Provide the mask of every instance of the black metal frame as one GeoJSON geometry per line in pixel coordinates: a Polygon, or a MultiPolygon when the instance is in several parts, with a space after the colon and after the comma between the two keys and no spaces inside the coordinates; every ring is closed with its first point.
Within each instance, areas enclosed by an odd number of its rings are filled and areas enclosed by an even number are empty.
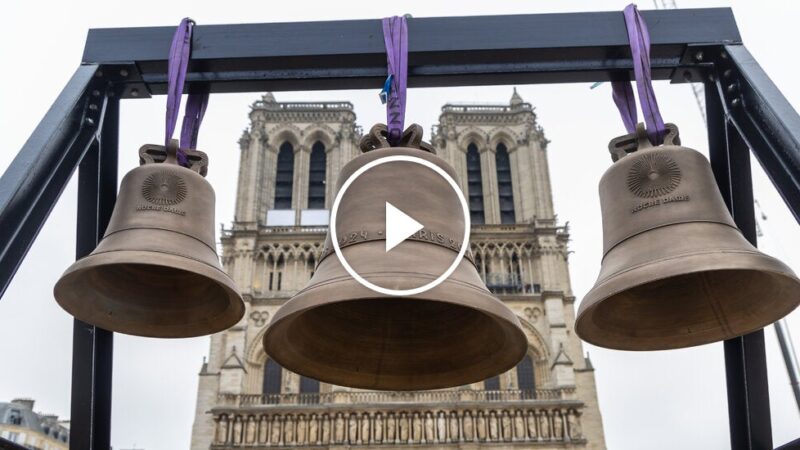
{"type": "MultiPolygon", "coordinates": [[[[79,167],[78,258],[90,252],[101,237],[115,203],[119,98],[142,98],[165,93],[168,49],[174,29],[167,27],[90,30],[81,65],[0,180],[0,294],[3,293],[75,169],[79,167]]],[[[751,242],[756,243],[750,172],[750,148],[796,217],[800,221],[800,117],[742,44],[732,11],[726,7],[708,9],[643,11],[651,33],[653,78],[705,83],[711,162],[722,193],[739,227],[751,242]]],[[[414,18],[409,21],[409,87],[586,82],[629,78],[632,64],[622,13],[618,12],[431,18],[414,18]]],[[[230,92],[366,88],[379,89],[387,72],[380,20],[196,26],[187,91],[230,92]]],[[[108,450],[110,439],[111,374],[113,334],[76,320],[74,331],[71,449],[108,450]]],[[[725,342],[731,444],[734,449],[772,449],[763,330],[725,342]]]]}

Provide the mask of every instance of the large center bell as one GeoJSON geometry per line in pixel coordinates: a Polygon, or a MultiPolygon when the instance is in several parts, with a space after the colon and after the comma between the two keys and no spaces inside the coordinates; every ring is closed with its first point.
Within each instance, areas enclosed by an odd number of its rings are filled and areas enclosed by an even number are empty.
{"type": "MultiPolygon", "coordinates": [[[[421,294],[400,297],[380,294],[361,285],[349,275],[332,249],[332,237],[329,232],[321,259],[308,285],[277,311],[263,337],[267,354],[285,367],[297,373],[333,384],[368,389],[409,390],[443,388],[477,382],[512,368],[525,354],[527,341],[516,316],[487,290],[470,258],[463,258],[452,275],[439,285],[421,294]]],[[[455,193],[448,183],[431,169],[408,161],[378,165],[366,171],[348,188],[339,205],[336,224],[339,241],[345,259],[362,277],[376,285],[392,289],[413,289],[434,280],[455,260],[464,232],[463,214],[455,193]],[[415,217],[426,228],[386,253],[384,209],[386,201],[415,217]]],[[[413,124],[406,132],[400,146],[388,148],[385,126],[376,126],[360,145],[364,153],[347,164],[339,175],[337,191],[354,172],[371,161],[394,155],[408,155],[432,162],[456,179],[455,171],[434,153],[433,147],[421,142],[422,128],[413,124]]]]}
{"type": "Polygon", "coordinates": [[[103,239],[91,254],[70,266],[57,283],[54,290],[55,299],[63,308],[78,319],[115,332],[152,337],[190,337],[214,333],[228,328],[238,322],[244,314],[244,303],[233,282],[220,266],[216,250],[214,230],[214,191],[204,177],[208,162],[206,155],[198,151],[187,151],[190,168],[180,167],[175,160],[177,141],[172,141],[169,147],[146,145],[140,149],[141,165],[131,171],[123,178],[115,207],[103,239]]]}
{"type": "Polygon", "coordinates": [[[696,151],[679,145],[676,126],[668,124],[669,132],[663,146],[651,147],[641,124],[637,133],[612,140],[610,147],[615,162],[601,178],[600,191],[604,238],[604,255],[598,280],[581,303],[576,323],[576,331],[581,338],[598,346],[627,350],[660,350],[693,346],[727,339],[758,330],[791,312],[800,303],[800,281],[786,265],[754,248],[735,225],[724,203],[707,159],[696,151]]]}

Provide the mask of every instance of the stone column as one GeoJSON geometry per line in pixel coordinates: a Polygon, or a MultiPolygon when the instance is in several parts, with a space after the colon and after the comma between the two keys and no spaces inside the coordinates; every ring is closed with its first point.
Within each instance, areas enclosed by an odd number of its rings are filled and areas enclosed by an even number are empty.
{"type": "Polygon", "coordinates": [[[540,218],[553,218],[553,206],[549,170],[546,149],[546,140],[537,133],[531,137],[531,153],[535,170],[535,174],[534,178],[537,186],[537,207],[536,216],[540,218]]]}
{"type": "Polygon", "coordinates": [[[256,216],[258,223],[265,223],[266,219],[267,210],[273,208],[275,196],[275,182],[277,174],[277,155],[278,149],[273,145],[265,145],[262,150],[263,156],[260,169],[262,174],[258,188],[261,192],[261,199],[256,208],[257,212],[256,216]]]}
{"type": "Polygon", "coordinates": [[[454,139],[448,139],[446,142],[447,161],[451,163],[457,175],[457,181],[462,191],[466,195],[468,195],[468,186],[466,160],[466,149],[460,149],[458,146],[458,142],[454,139]]]}
{"type": "Polygon", "coordinates": [[[484,199],[485,222],[488,224],[500,224],[500,214],[498,192],[497,174],[495,156],[495,152],[487,146],[479,148],[481,159],[481,173],[483,181],[482,184],[484,199]]]}
{"type": "Polygon", "coordinates": [[[300,225],[301,210],[307,208],[308,200],[308,181],[310,158],[310,149],[304,145],[300,144],[295,148],[294,161],[293,186],[292,206],[295,211],[295,223],[300,225]]]}
{"type": "Polygon", "coordinates": [[[519,223],[526,221],[533,215],[528,207],[526,200],[535,196],[535,192],[530,192],[530,177],[524,175],[532,173],[525,171],[528,169],[521,163],[525,158],[521,153],[529,150],[528,148],[520,145],[514,145],[508,149],[511,171],[512,189],[515,214],[515,221],[519,223]],[[527,193],[525,188],[528,189],[527,193]]]}
{"type": "Polygon", "coordinates": [[[335,186],[332,181],[336,178],[334,173],[335,159],[341,152],[340,145],[334,144],[331,146],[325,148],[326,156],[325,193],[325,200],[324,204],[326,209],[331,210],[335,196],[335,186]]]}
{"type": "Polygon", "coordinates": [[[238,222],[252,222],[256,220],[255,217],[256,208],[255,197],[259,181],[257,172],[257,168],[260,161],[260,145],[262,133],[258,128],[253,131],[244,133],[239,142],[241,151],[237,193],[236,210],[234,220],[238,222]]]}

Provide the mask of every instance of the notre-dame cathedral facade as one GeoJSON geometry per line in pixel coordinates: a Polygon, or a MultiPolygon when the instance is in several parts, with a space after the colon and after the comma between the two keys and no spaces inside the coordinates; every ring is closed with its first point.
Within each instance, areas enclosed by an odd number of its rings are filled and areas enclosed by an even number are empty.
{"type": "Polygon", "coordinates": [[[476,448],[605,449],[605,444],[592,367],[574,330],[575,310],[568,269],[568,227],[558,224],[553,208],[547,158],[547,142],[533,108],[514,92],[510,103],[493,105],[445,105],[430,140],[439,155],[455,168],[469,204],[472,221],[471,247],[478,270],[490,290],[517,314],[528,337],[529,352],[514,369],[479,383],[445,390],[409,392],[366,391],[331,385],[291,373],[272,360],[262,347],[262,336],[277,308],[308,283],[322,250],[340,168],[359,154],[358,141],[362,132],[350,102],[304,103],[277,102],[269,92],[251,106],[250,125],[240,140],[241,156],[234,223],[221,231],[223,265],[242,291],[248,311],[238,325],[212,336],[208,359],[201,367],[191,449],[196,450],[247,448],[476,448]]]}

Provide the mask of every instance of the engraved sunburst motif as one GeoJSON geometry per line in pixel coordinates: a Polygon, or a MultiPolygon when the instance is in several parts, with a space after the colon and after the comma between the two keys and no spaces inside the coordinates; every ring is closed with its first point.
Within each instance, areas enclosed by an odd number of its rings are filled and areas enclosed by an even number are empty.
{"type": "Polygon", "coordinates": [[[647,198],[652,198],[668,194],[678,187],[680,183],[682,175],[679,167],[673,159],[663,154],[646,154],[638,157],[628,172],[627,183],[631,192],[640,197],[647,198]]]}
{"type": "Polygon", "coordinates": [[[145,180],[142,187],[142,193],[145,199],[149,202],[160,206],[178,204],[185,199],[187,192],[185,181],[179,176],[167,171],[159,171],[148,176],[145,180]]]}

